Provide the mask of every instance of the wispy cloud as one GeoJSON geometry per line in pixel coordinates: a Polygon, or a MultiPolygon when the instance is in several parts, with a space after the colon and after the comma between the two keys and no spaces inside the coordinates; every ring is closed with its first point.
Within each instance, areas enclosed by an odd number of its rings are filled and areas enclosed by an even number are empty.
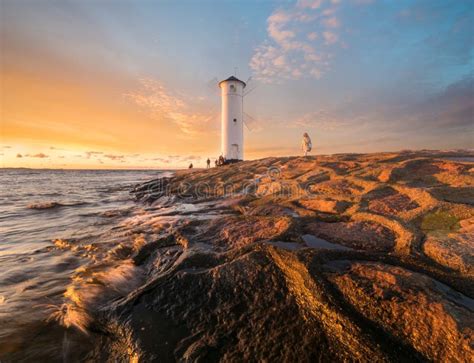
{"type": "Polygon", "coordinates": [[[49,148],[50,150],[63,151],[67,151],[66,149],[60,148],[54,146],[50,146],[49,148]]]}
{"type": "Polygon", "coordinates": [[[202,161],[204,158],[200,156],[194,155],[185,156],[181,155],[170,155],[166,156],[157,157],[149,159],[149,160],[153,161],[157,161],[161,163],[168,164],[177,165],[190,162],[195,162],[202,161]]]}
{"type": "Polygon", "coordinates": [[[125,96],[133,101],[139,106],[148,110],[154,118],[161,119],[168,119],[175,123],[181,130],[184,134],[193,135],[208,132],[212,127],[212,121],[217,120],[217,114],[216,110],[207,111],[202,97],[192,97],[174,92],[166,88],[161,82],[151,79],[141,79],[141,90],[134,92],[127,93],[125,96]]]}
{"type": "Polygon", "coordinates": [[[16,158],[21,158],[24,156],[20,153],[17,153],[16,158]]]}
{"type": "Polygon", "coordinates": [[[36,154],[27,154],[23,155],[26,157],[37,158],[47,158],[50,156],[43,153],[38,153],[36,154]]]}
{"type": "Polygon", "coordinates": [[[338,35],[333,32],[329,31],[325,31],[324,33],[323,31],[323,35],[325,42],[325,44],[329,44],[328,45],[336,43],[338,40],[338,35]]]}
{"type": "Polygon", "coordinates": [[[99,156],[103,154],[103,152],[95,151],[88,151],[86,152],[85,152],[87,160],[88,159],[92,158],[90,157],[95,157],[99,156]]]}
{"type": "Polygon", "coordinates": [[[106,154],[102,156],[104,156],[104,157],[109,159],[112,160],[122,160],[127,156],[123,155],[106,154]]]}
{"type": "Polygon", "coordinates": [[[256,78],[264,82],[269,83],[280,81],[284,79],[300,79],[304,77],[319,79],[330,67],[330,62],[333,55],[333,47],[340,42],[339,31],[342,24],[337,14],[339,7],[339,0],[300,0],[291,7],[274,11],[267,20],[267,31],[268,39],[256,48],[249,64],[254,73],[256,78]]]}

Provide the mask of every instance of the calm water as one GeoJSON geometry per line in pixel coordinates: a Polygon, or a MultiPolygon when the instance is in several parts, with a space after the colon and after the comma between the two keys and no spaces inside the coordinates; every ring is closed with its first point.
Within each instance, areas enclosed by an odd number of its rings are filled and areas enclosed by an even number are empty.
{"type": "Polygon", "coordinates": [[[84,171],[0,169],[1,203],[0,208],[0,361],[64,361],[71,360],[71,347],[75,338],[67,335],[65,327],[75,326],[81,331],[81,320],[88,316],[77,317],[70,314],[74,303],[74,309],[80,309],[86,299],[84,285],[89,282],[88,297],[95,298],[89,286],[98,286],[90,281],[106,280],[104,271],[115,268],[116,274],[107,275],[111,283],[131,278],[120,255],[120,250],[126,244],[140,239],[140,233],[132,228],[136,220],[145,213],[131,198],[129,192],[131,185],[164,175],[159,171],[84,171]]]}

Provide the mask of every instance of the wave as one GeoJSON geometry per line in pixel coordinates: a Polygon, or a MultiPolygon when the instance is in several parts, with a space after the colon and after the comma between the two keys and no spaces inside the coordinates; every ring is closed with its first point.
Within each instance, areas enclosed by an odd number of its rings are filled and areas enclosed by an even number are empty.
{"type": "Polygon", "coordinates": [[[29,209],[43,210],[44,209],[50,209],[64,206],[64,204],[57,202],[53,202],[39,202],[31,203],[26,207],[29,209]]]}
{"type": "Polygon", "coordinates": [[[86,335],[89,335],[89,327],[98,311],[115,299],[126,295],[141,285],[143,272],[141,268],[136,266],[132,260],[125,260],[108,267],[103,265],[92,265],[88,267],[81,267],[76,270],[64,294],[64,302],[59,305],[45,305],[51,311],[47,321],[56,321],[61,325],[66,328],[74,327],[86,335]]]}
{"type": "Polygon", "coordinates": [[[49,201],[47,202],[34,202],[27,205],[27,209],[41,210],[58,208],[63,207],[68,207],[79,206],[83,205],[88,204],[90,204],[86,202],[66,203],[62,203],[54,201],[49,201]]]}

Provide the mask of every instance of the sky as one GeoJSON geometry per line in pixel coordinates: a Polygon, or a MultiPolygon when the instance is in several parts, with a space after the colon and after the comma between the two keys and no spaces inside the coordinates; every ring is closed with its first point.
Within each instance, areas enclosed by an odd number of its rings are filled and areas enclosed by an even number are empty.
{"type": "Polygon", "coordinates": [[[474,149],[474,2],[458,0],[304,0],[290,1],[188,0],[184,1],[114,0],[1,0],[0,154],[2,167],[63,168],[175,168],[189,165],[203,166],[209,156],[212,160],[220,154],[220,99],[217,81],[234,75],[248,83],[244,104],[246,122],[244,151],[246,159],[300,154],[301,135],[307,131],[313,140],[314,154],[392,151],[407,149],[474,149]]]}

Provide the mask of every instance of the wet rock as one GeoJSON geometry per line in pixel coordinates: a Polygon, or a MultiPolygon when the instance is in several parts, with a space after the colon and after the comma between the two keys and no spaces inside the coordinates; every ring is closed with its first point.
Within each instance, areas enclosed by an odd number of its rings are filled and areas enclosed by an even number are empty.
{"type": "Polygon", "coordinates": [[[265,245],[254,245],[247,249],[243,249],[227,254],[226,258],[211,268],[208,264],[197,263],[191,268],[189,264],[155,281],[106,313],[109,336],[103,336],[89,359],[102,361],[104,357],[116,361],[128,360],[133,357],[140,361],[292,361],[304,362],[361,360],[368,356],[383,362],[384,356],[379,347],[369,338],[360,333],[360,328],[343,315],[325,299],[325,295],[303,264],[288,253],[265,245]]]}

